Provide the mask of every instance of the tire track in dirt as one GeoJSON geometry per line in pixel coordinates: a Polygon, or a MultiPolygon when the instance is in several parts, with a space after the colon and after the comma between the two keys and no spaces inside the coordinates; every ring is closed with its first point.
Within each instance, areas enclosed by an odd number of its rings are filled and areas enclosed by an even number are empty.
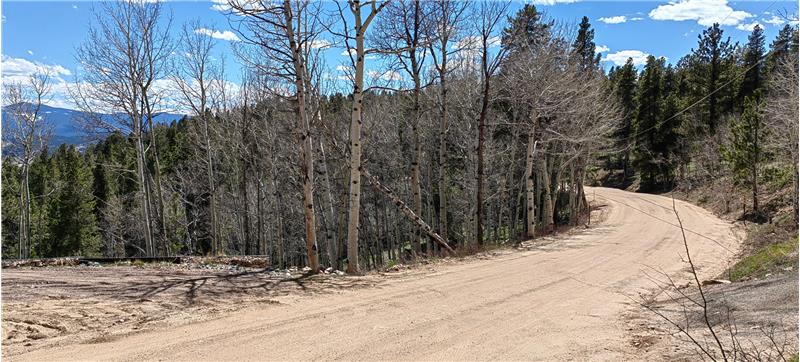
{"type": "MultiPolygon", "coordinates": [[[[613,189],[591,188],[598,202],[606,204],[606,219],[589,229],[532,243],[529,250],[502,254],[490,259],[441,266],[433,273],[416,273],[403,278],[389,279],[372,288],[358,289],[305,298],[280,297],[281,305],[270,305],[233,312],[219,319],[145,332],[102,343],[58,346],[15,356],[13,360],[75,360],[96,359],[128,361],[149,360],[254,360],[466,360],[604,360],[637,359],[629,344],[623,313],[632,306],[629,297],[650,287],[650,281],[643,271],[652,266],[678,279],[685,278],[682,240],[671,211],[672,200],[654,195],[635,194],[613,189]]],[[[707,278],[722,270],[738,246],[739,241],[734,227],[696,206],[675,201],[686,226],[709,239],[687,233],[693,258],[700,267],[701,276],[707,278]]]]}

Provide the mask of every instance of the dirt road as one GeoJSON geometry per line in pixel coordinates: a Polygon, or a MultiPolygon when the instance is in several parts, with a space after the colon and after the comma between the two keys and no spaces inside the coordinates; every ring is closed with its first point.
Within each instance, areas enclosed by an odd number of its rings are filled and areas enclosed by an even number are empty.
{"type": "MultiPolygon", "coordinates": [[[[348,290],[326,295],[297,298],[286,296],[278,298],[279,304],[261,305],[231,313],[213,320],[135,334],[100,343],[59,346],[13,356],[14,361],[41,360],[296,360],[626,360],[637,359],[636,351],[630,346],[623,315],[633,304],[629,297],[654,286],[645,274],[654,268],[670,274],[679,280],[688,280],[681,236],[671,209],[671,200],[660,196],[635,194],[613,189],[588,188],[587,197],[600,205],[601,220],[596,226],[567,235],[531,243],[528,250],[506,253],[497,257],[441,267],[428,274],[395,279],[371,288],[348,290]]],[[[732,225],[695,206],[677,201],[678,210],[684,222],[694,261],[700,268],[701,278],[711,278],[724,269],[738,247],[737,233],[732,225]]]]}

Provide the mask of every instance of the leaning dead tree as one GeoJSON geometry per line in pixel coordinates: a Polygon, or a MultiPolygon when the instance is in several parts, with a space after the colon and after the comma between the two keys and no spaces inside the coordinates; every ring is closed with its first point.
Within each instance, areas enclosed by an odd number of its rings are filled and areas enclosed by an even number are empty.
{"type": "MultiPolygon", "coordinates": [[[[413,208],[418,216],[422,218],[423,212],[421,178],[422,150],[421,121],[423,110],[421,99],[423,83],[423,70],[428,52],[427,43],[429,42],[427,28],[431,26],[429,16],[420,0],[398,0],[390,3],[379,17],[376,26],[376,46],[381,53],[391,54],[391,61],[397,65],[411,80],[411,103],[409,119],[413,149],[410,159],[411,170],[410,175],[413,208]]],[[[413,240],[414,247],[417,252],[421,251],[422,240],[420,230],[415,230],[413,240]]],[[[433,246],[428,244],[429,250],[433,246]]]]}
{"type": "Polygon", "coordinates": [[[30,180],[30,167],[33,160],[47,144],[51,131],[51,126],[47,121],[42,111],[42,106],[49,101],[52,87],[50,72],[45,68],[39,68],[35,73],[31,74],[26,82],[18,82],[4,83],[3,88],[4,106],[8,111],[7,115],[10,121],[4,129],[11,142],[11,148],[4,151],[11,154],[20,167],[19,208],[20,206],[19,225],[18,255],[20,259],[30,258],[31,238],[31,203],[30,180]]]}
{"type": "Polygon", "coordinates": [[[373,186],[381,193],[388,197],[392,202],[415,226],[419,230],[424,233],[446,250],[453,253],[454,251],[439,234],[434,231],[431,226],[424,222],[425,221],[410,208],[389,188],[381,183],[377,177],[371,174],[364,168],[362,168],[363,175],[368,178],[373,186]]]}

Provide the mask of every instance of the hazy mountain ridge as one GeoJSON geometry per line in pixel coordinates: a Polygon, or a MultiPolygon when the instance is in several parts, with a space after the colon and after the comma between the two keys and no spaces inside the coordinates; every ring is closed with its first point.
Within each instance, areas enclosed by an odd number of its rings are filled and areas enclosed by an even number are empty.
{"type": "MultiPolygon", "coordinates": [[[[96,136],[92,136],[88,135],[79,122],[80,118],[85,118],[85,112],[64,108],[43,105],[41,111],[42,116],[52,127],[52,135],[48,144],[51,149],[63,144],[83,145],[97,139],[96,136]]],[[[9,106],[4,106],[2,109],[2,139],[3,143],[9,142],[8,131],[14,128],[13,124],[8,116],[9,106]]],[[[153,119],[157,123],[167,123],[181,119],[185,115],[169,113],[161,113],[153,119]]],[[[102,114],[101,117],[109,119],[114,115],[108,114],[102,114]]]]}

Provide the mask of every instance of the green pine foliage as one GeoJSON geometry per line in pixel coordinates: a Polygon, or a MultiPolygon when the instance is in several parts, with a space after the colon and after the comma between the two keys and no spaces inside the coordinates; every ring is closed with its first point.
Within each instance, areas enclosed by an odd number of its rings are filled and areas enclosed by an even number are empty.
{"type": "Polygon", "coordinates": [[[765,48],[765,40],[763,32],[760,26],[756,25],[749,37],[747,45],[744,51],[742,66],[745,72],[739,91],[739,99],[742,100],[752,95],[757,90],[762,88],[764,84],[764,68],[763,64],[765,48]]]}
{"type": "Polygon", "coordinates": [[[754,95],[745,99],[743,114],[739,117],[734,117],[731,126],[731,144],[723,149],[723,154],[733,173],[735,182],[739,185],[751,187],[758,182],[758,171],[763,160],[764,128],[762,124],[762,116],[759,110],[764,106],[759,90],[754,95]]]}
{"type": "Polygon", "coordinates": [[[600,59],[595,54],[596,45],[594,41],[595,30],[591,29],[591,25],[588,17],[584,16],[579,26],[578,34],[573,44],[573,48],[581,68],[584,70],[591,70],[596,69],[599,64],[600,59]]]}
{"type": "Polygon", "coordinates": [[[76,255],[89,256],[97,256],[100,251],[100,241],[95,214],[95,201],[92,195],[92,188],[93,180],[91,167],[78,150],[73,146],[61,145],[51,158],[52,164],[53,180],[56,180],[55,193],[50,199],[47,209],[48,226],[51,242],[42,246],[43,255],[58,256],[76,255]]]}

